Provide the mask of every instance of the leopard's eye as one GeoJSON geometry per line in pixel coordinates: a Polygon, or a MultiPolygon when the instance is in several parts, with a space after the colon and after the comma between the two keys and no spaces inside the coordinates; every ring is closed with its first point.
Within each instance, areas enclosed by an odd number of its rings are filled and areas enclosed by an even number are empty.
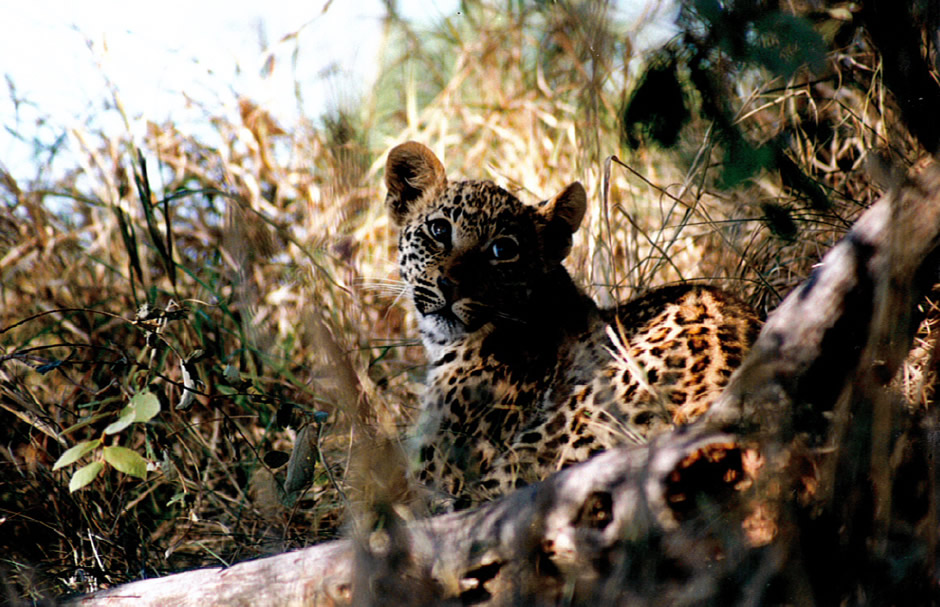
{"type": "Polygon", "coordinates": [[[503,262],[508,261],[512,261],[518,258],[519,254],[519,246],[515,239],[508,237],[499,237],[490,244],[488,251],[492,260],[503,262]]]}
{"type": "Polygon", "coordinates": [[[445,245],[451,245],[451,224],[447,219],[441,218],[437,218],[427,222],[427,229],[432,238],[445,245]]]}

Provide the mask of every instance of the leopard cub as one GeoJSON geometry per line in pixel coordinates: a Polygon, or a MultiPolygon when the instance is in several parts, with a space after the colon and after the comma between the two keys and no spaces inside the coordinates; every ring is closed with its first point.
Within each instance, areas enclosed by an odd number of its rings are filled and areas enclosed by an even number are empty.
{"type": "Polygon", "coordinates": [[[486,499],[542,479],[557,470],[618,444],[636,443],[703,413],[724,387],[758,332],[758,321],[750,309],[717,287],[684,285],[661,287],[610,309],[601,309],[577,287],[562,264],[586,210],[586,194],[580,183],[572,183],[557,196],[532,207],[490,181],[449,181],[438,158],[422,144],[410,141],[391,150],[386,164],[387,208],[399,231],[400,276],[409,287],[429,365],[416,434],[419,479],[465,502],[486,499]]]}

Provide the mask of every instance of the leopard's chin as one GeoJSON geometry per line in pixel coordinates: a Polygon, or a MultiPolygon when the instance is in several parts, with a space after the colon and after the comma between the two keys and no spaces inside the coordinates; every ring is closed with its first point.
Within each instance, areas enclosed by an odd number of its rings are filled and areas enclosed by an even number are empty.
{"type": "Polygon", "coordinates": [[[430,343],[439,346],[445,345],[457,340],[468,333],[466,325],[447,307],[435,312],[420,315],[419,326],[422,338],[426,346],[430,343]]]}

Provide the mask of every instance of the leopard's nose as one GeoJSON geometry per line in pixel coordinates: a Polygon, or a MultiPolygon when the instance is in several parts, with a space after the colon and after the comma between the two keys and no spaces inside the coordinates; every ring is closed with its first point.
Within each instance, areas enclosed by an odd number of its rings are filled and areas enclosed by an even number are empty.
{"type": "Polygon", "coordinates": [[[438,287],[446,301],[449,303],[454,300],[457,284],[450,278],[446,276],[442,276],[437,279],[438,287]]]}

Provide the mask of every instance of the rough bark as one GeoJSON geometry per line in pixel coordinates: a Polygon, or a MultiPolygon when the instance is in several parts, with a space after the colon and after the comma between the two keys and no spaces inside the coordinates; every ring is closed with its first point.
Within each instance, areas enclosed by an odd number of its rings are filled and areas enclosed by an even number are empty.
{"type": "MultiPolygon", "coordinates": [[[[408,523],[388,507],[382,528],[357,541],[344,540],[224,568],[207,569],[128,584],[74,600],[75,605],[208,605],[461,604],[641,604],[760,603],[791,552],[785,540],[758,547],[746,530],[762,500],[739,490],[751,481],[747,460],[754,447],[768,454],[784,452],[795,436],[832,434],[827,415],[844,402],[853,414],[878,418],[878,405],[868,404],[860,385],[886,383],[910,347],[919,297],[935,275],[940,229],[940,168],[932,164],[910,177],[866,212],[842,242],[827,255],[811,277],[770,316],[754,348],[715,407],[699,423],[657,438],[648,446],[613,450],[478,509],[408,523]]],[[[862,436],[870,461],[878,457],[877,441],[862,436]]],[[[780,468],[765,464],[762,477],[780,468]]],[[[850,482],[864,472],[848,470],[850,482]]],[[[790,576],[796,592],[801,577],[790,576]]]]}

